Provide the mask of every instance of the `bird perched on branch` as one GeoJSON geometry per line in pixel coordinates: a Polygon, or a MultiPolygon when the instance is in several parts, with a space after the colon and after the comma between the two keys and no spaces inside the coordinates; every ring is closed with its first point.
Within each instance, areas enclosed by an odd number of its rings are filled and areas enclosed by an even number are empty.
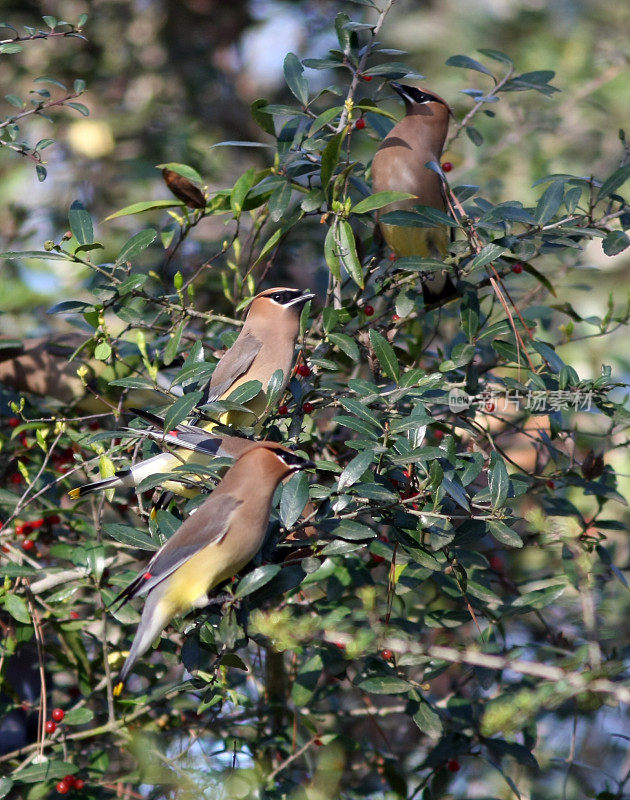
{"type": "Polygon", "coordinates": [[[293,472],[314,466],[311,462],[278,443],[260,442],[241,454],[209,498],[182,525],[131,583],[114,600],[124,603],[137,596],[147,596],[141,619],[128,657],[121,671],[115,694],[120,694],[125,680],[137,659],[148,650],[153,641],[175,615],[206,605],[208,592],[223,581],[233,576],[253,558],[263,544],[268,524],[272,499],[277,485],[293,472]]]}
{"type": "MultiPolygon", "coordinates": [[[[243,327],[234,343],[221,358],[204,393],[199,405],[227,398],[236,388],[249,381],[260,381],[261,387],[256,395],[244,403],[249,411],[226,411],[219,420],[225,425],[236,427],[262,423],[267,407],[266,391],[274,372],[282,371],[282,381],[278,389],[279,394],[283,391],[290,377],[298,334],[301,309],[314,294],[296,289],[281,287],[263,291],[253,299],[243,327]]],[[[164,441],[177,447],[173,452],[164,453],[141,462],[111,477],[71,490],[70,497],[76,499],[92,492],[120,486],[134,486],[151,475],[168,472],[185,463],[208,464],[215,456],[226,455],[235,457],[248,447],[246,438],[208,436],[216,426],[214,421],[200,422],[194,431],[178,431],[181,442],[171,437],[164,441]]],[[[174,480],[170,480],[162,485],[169,491],[188,497],[198,494],[197,490],[174,480]]],[[[150,422],[160,424],[160,418],[154,417],[150,422]]]]}
{"type": "MultiPolygon", "coordinates": [[[[442,260],[447,255],[450,236],[448,226],[422,227],[387,224],[380,219],[385,213],[396,210],[410,210],[416,205],[422,205],[444,211],[446,207],[443,184],[439,175],[424,164],[431,161],[439,164],[448,128],[451,111],[447,103],[435,93],[406,85],[389,82],[405,103],[406,114],[393,128],[380,144],[372,163],[372,184],[374,192],[397,191],[412,194],[414,198],[391,203],[379,211],[379,227],[385,240],[399,257],[415,256],[442,260]]],[[[425,303],[431,303],[457,293],[453,281],[446,271],[436,271],[422,281],[425,303]]]]}

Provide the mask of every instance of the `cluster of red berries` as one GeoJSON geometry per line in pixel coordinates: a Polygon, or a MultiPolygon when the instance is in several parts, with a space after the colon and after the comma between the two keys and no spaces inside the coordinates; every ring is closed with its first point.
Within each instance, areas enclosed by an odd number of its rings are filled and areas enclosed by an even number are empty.
{"type": "MultiPolygon", "coordinates": [[[[17,536],[22,536],[27,537],[30,533],[43,527],[61,523],[61,517],[55,513],[44,518],[41,518],[27,522],[15,524],[15,532],[17,536]]],[[[28,538],[24,538],[21,543],[21,548],[26,552],[33,550],[35,546],[35,540],[28,538]]],[[[8,552],[9,548],[5,545],[2,546],[2,552],[8,552]]],[[[4,524],[0,522],[0,531],[4,524]]]]}
{"type": "Polygon", "coordinates": [[[73,775],[66,775],[62,780],[57,783],[56,790],[58,794],[66,794],[73,788],[79,791],[83,789],[85,785],[84,779],[77,778],[73,775]]]}
{"type": "Polygon", "coordinates": [[[46,721],[45,726],[45,732],[50,735],[54,734],[57,729],[57,723],[62,722],[65,716],[65,712],[60,708],[54,708],[51,714],[51,719],[46,721]]]}

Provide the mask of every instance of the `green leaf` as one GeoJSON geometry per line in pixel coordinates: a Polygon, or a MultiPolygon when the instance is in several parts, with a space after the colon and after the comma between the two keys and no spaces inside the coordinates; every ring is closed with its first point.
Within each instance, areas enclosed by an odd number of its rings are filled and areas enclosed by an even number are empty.
{"type": "Polygon", "coordinates": [[[630,244],[630,239],[626,233],[622,231],[614,231],[607,234],[602,243],[603,252],[608,256],[613,256],[625,250],[630,244]]]}
{"type": "Polygon", "coordinates": [[[502,544],[510,547],[521,548],[523,545],[523,541],[517,532],[501,521],[495,520],[488,521],[489,530],[493,537],[502,544]]]}
{"type": "Polygon", "coordinates": [[[157,169],[167,169],[175,172],[198,186],[203,186],[203,180],[199,173],[193,168],[187,165],[175,162],[166,163],[157,165],[157,169]]]}
{"type": "Polygon", "coordinates": [[[13,618],[22,623],[26,624],[30,623],[31,620],[27,605],[23,598],[14,594],[7,594],[4,599],[4,607],[13,618]]]}
{"type": "Polygon", "coordinates": [[[154,228],[149,228],[138,233],[131,237],[122,247],[116,258],[116,264],[119,265],[133,258],[152,243],[157,238],[157,232],[154,228]]]}
{"type": "Polygon", "coordinates": [[[606,197],[616,192],[630,177],[630,162],[620,167],[605,180],[600,189],[598,195],[598,200],[606,197]]]}
{"type": "Polygon", "coordinates": [[[366,76],[386,76],[389,78],[401,78],[407,76],[419,79],[425,77],[413,71],[408,65],[403,62],[388,62],[372,67],[363,71],[362,75],[366,76]]]}
{"type": "Polygon", "coordinates": [[[395,694],[408,692],[414,687],[403,679],[395,676],[383,676],[381,677],[373,677],[365,679],[358,684],[359,689],[363,691],[375,694],[395,694]]]}
{"type": "Polygon", "coordinates": [[[341,281],[341,272],[338,254],[338,247],[336,239],[337,228],[336,225],[331,225],[328,230],[325,238],[324,247],[324,254],[327,265],[332,275],[337,281],[341,281]]]}
{"type": "Polygon", "coordinates": [[[67,255],[46,251],[6,251],[4,252],[0,252],[0,257],[10,260],[13,259],[25,259],[48,260],[56,260],[71,261],[72,259],[67,255]]]}
{"type": "Polygon", "coordinates": [[[413,211],[397,210],[388,212],[381,217],[381,222],[388,224],[404,227],[436,227],[444,225],[452,227],[457,227],[458,223],[444,212],[438,209],[432,208],[428,206],[416,205],[413,211]]]}
{"type": "Polygon", "coordinates": [[[494,451],[491,456],[488,482],[491,495],[492,505],[495,509],[503,506],[507,498],[509,487],[509,478],[505,464],[501,457],[494,451]]]}
{"type": "Polygon", "coordinates": [[[309,497],[309,484],[307,475],[301,471],[291,476],[292,477],[283,486],[280,504],[280,517],[284,527],[288,529],[296,522],[303,510],[309,497]]]}
{"type": "Polygon", "coordinates": [[[477,71],[485,74],[491,77],[496,84],[496,79],[491,71],[479,62],[465,55],[455,55],[447,59],[445,63],[448,66],[458,67],[477,71]]]}
{"type": "Polygon", "coordinates": [[[193,391],[179,398],[170,407],[164,415],[164,430],[169,431],[175,429],[178,425],[189,417],[192,411],[202,398],[204,392],[200,391],[193,391]]]}
{"type": "Polygon", "coordinates": [[[106,217],[105,222],[119,217],[141,213],[148,210],[170,208],[179,207],[183,207],[184,203],[171,200],[153,200],[149,201],[143,201],[132,204],[106,217]]]}
{"type": "Polygon", "coordinates": [[[117,523],[110,523],[103,526],[104,532],[115,540],[138,549],[150,551],[156,551],[158,548],[154,540],[145,533],[141,532],[130,526],[117,523]]]}
{"type": "Polygon", "coordinates": [[[251,167],[246,172],[242,174],[236,182],[230,194],[230,206],[236,216],[240,215],[245,198],[254,184],[256,172],[255,168],[251,167]]]}
{"type": "Polygon", "coordinates": [[[185,327],[185,323],[182,322],[171,335],[164,351],[163,362],[165,366],[170,365],[176,357],[179,347],[183,331],[185,327]]]}
{"type": "Polygon", "coordinates": [[[84,116],[89,116],[89,109],[85,105],[81,103],[71,102],[67,102],[65,105],[72,108],[77,111],[84,116]]]}
{"type": "Polygon", "coordinates": [[[21,52],[24,48],[22,46],[16,43],[6,43],[1,45],[0,46],[0,53],[4,53],[9,54],[21,52]]]}
{"type": "Polygon", "coordinates": [[[337,488],[341,491],[357,482],[373,461],[375,456],[373,450],[367,450],[360,453],[351,460],[340,475],[337,488]]]}
{"type": "Polygon", "coordinates": [[[556,215],[563,201],[564,195],[564,181],[555,181],[550,184],[541,197],[538,202],[534,214],[536,220],[539,225],[543,226],[556,215]]]}
{"type": "Polygon", "coordinates": [[[418,706],[418,708],[412,716],[415,723],[422,732],[433,737],[441,736],[443,728],[441,719],[438,713],[427,702],[421,701],[418,706]]]}
{"type": "Polygon", "coordinates": [[[25,107],[25,103],[21,98],[14,94],[9,94],[4,96],[5,100],[16,108],[21,109],[25,107]]]}
{"type": "Polygon", "coordinates": [[[324,668],[322,657],[318,652],[301,665],[291,688],[291,698],[297,707],[303,707],[309,702],[313,695],[324,668]]]}
{"type": "Polygon", "coordinates": [[[316,132],[326,125],[327,125],[334,119],[341,114],[343,107],[341,106],[334,106],[334,107],[327,109],[314,119],[309,129],[309,137],[313,137],[316,132]]]}
{"type": "Polygon", "coordinates": [[[395,381],[398,382],[400,374],[399,367],[393,348],[383,336],[372,328],[369,333],[370,341],[380,365],[381,369],[386,376],[395,381]]]}
{"type": "Polygon", "coordinates": [[[277,223],[281,220],[285,213],[291,199],[292,191],[292,187],[290,181],[285,181],[273,191],[268,201],[269,216],[272,221],[277,223]]]}
{"type": "Polygon", "coordinates": [[[111,356],[112,350],[111,346],[106,342],[100,342],[96,347],[94,351],[94,356],[97,360],[104,361],[108,359],[111,356]]]}
{"type": "Polygon", "coordinates": [[[234,390],[230,394],[226,399],[227,401],[242,404],[244,404],[258,395],[262,388],[262,383],[258,380],[249,380],[239,386],[234,390]]]}
{"type": "Polygon", "coordinates": [[[48,15],[44,15],[42,18],[51,30],[55,30],[54,29],[58,23],[58,21],[56,17],[48,15]]]}
{"type": "Polygon", "coordinates": [[[356,249],[356,245],[352,229],[348,222],[341,220],[338,224],[339,250],[338,255],[341,262],[350,276],[360,288],[364,288],[364,279],[362,266],[359,260],[356,249]]]}
{"type": "Polygon", "coordinates": [[[379,430],[382,430],[382,424],[375,412],[357,399],[353,398],[342,398],[340,400],[341,405],[348,411],[353,414],[369,423],[379,430]]]}
{"type": "Polygon", "coordinates": [[[514,64],[511,58],[502,52],[492,49],[484,48],[478,50],[479,53],[495,60],[509,65],[514,64]]]}
{"type": "Polygon", "coordinates": [[[481,251],[477,254],[471,263],[471,268],[476,268],[484,266],[496,260],[501,255],[506,251],[506,247],[492,243],[489,243],[483,247],[481,251]]]}
{"type": "Polygon", "coordinates": [[[327,190],[331,180],[334,171],[338,164],[341,146],[346,132],[342,131],[330,138],[321,156],[321,184],[323,189],[327,190]]]}
{"type": "Polygon", "coordinates": [[[352,213],[357,214],[363,214],[383,207],[391,203],[403,200],[415,198],[415,195],[409,193],[396,191],[382,191],[374,194],[358,202],[352,209],[352,213]]]}
{"type": "Polygon", "coordinates": [[[262,98],[256,100],[252,103],[250,108],[252,116],[257,125],[268,134],[275,137],[276,133],[273,118],[270,114],[264,112],[265,107],[269,104],[267,100],[262,98]]]}
{"type": "Polygon", "coordinates": [[[308,80],[303,76],[304,68],[295,53],[289,52],[285,57],[283,66],[285,79],[291,91],[301,104],[305,107],[308,103],[308,80]]]}
{"type": "Polygon", "coordinates": [[[63,720],[64,724],[71,725],[79,725],[88,723],[94,718],[94,714],[89,708],[82,707],[71,709],[65,713],[63,720]]]}
{"type": "Polygon", "coordinates": [[[396,269],[425,272],[442,271],[449,266],[443,262],[436,259],[417,257],[402,257],[395,260],[396,269]]]}
{"type": "Polygon", "coordinates": [[[13,785],[13,780],[7,776],[0,778],[0,798],[6,797],[13,785]]]}
{"type": "Polygon", "coordinates": [[[234,598],[238,599],[251,594],[259,589],[273,579],[282,569],[278,564],[269,564],[257,568],[243,577],[237,587],[234,598]]]}
{"type": "Polygon", "coordinates": [[[524,262],[523,267],[526,272],[531,275],[540,283],[555,297],[557,296],[556,292],[553,286],[547,277],[541,273],[530,264],[524,262]]]}
{"type": "Polygon", "coordinates": [[[360,356],[358,345],[356,343],[353,338],[347,335],[334,332],[327,333],[328,340],[335,345],[350,358],[354,361],[358,361],[360,356]]]}
{"type": "Polygon", "coordinates": [[[71,206],[68,215],[70,230],[80,245],[94,243],[93,225],[90,215],[79,201],[74,201],[71,206]]]}
{"type": "Polygon", "coordinates": [[[54,761],[50,760],[39,764],[32,764],[19,771],[16,776],[22,783],[42,783],[64,777],[67,774],[75,774],[78,770],[77,766],[71,763],[57,760],[54,761]]]}

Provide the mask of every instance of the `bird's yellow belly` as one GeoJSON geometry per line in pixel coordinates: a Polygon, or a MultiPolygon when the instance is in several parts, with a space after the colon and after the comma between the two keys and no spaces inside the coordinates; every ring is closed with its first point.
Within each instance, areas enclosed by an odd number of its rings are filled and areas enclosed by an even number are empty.
{"type": "Polygon", "coordinates": [[[162,601],[171,609],[171,615],[181,614],[189,610],[215,586],[238,572],[251,558],[251,554],[243,554],[240,560],[235,562],[234,553],[231,549],[225,548],[222,543],[209,545],[191,558],[175,571],[168,579],[169,584],[162,601]]]}
{"type": "Polygon", "coordinates": [[[426,258],[442,258],[446,255],[448,247],[448,236],[447,229],[441,227],[429,228],[406,227],[389,225],[381,223],[381,230],[387,243],[399,257],[409,257],[414,256],[426,258]]]}

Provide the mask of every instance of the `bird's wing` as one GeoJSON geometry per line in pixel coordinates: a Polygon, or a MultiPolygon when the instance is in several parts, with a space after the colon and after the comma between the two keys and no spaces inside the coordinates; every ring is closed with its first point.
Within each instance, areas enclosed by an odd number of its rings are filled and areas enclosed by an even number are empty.
{"type": "Polygon", "coordinates": [[[248,333],[239,337],[220,360],[212,376],[204,402],[208,403],[223,396],[237,379],[247,371],[262,347],[262,342],[253,333],[248,333]]]}
{"type": "MultiPolygon", "coordinates": [[[[117,597],[112,603],[124,603],[136,596],[145,595],[197,553],[210,544],[220,544],[228,531],[231,518],[241,501],[229,495],[225,497],[217,495],[212,510],[204,511],[203,506],[183,523],[176,533],[157,552],[146,567],[117,597]]],[[[204,505],[212,501],[211,497],[204,505]]]]}
{"type": "MultiPolygon", "coordinates": [[[[211,455],[216,455],[224,442],[224,437],[214,435],[203,428],[185,423],[179,423],[174,432],[164,433],[164,418],[152,413],[136,408],[131,408],[130,411],[159,429],[159,430],[134,429],[128,428],[130,432],[147,436],[159,442],[163,441],[167,444],[211,455]]],[[[250,442],[246,437],[242,437],[244,442],[250,442]]]]}

